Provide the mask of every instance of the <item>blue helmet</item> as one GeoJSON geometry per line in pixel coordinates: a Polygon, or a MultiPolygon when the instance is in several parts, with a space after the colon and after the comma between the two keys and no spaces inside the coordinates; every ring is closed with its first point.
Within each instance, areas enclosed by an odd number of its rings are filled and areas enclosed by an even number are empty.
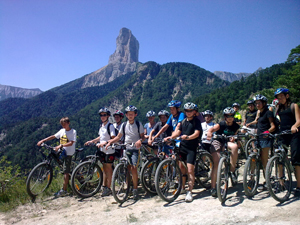
{"type": "Polygon", "coordinates": [[[146,113],[146,117],[149,117],[156,116],[156,113],[152,110],[151,110],[146,113]]]}
{"type": "Polygon", "coordinates": [[[285,88],[278,88],[274,93],[274,97],[276,98],[278,94],[282,93],[287,94],[289,94],[289,89],[285,88]]]}
{"type": "Polygon", "coordinates": [[[177,100],[172,100],[172,101],[168,103],[168,107],[174,107],[179,108],[181,106],[181,102],[177,100]]]}
{"type": "Polygon", "coordinates": [[[132,105],[130,105],[126,107],[125,110],[126,113],[130,111],[132,111],[136,113],[138,112],[136,111],[138,111],[136,107],[132,105]]]}

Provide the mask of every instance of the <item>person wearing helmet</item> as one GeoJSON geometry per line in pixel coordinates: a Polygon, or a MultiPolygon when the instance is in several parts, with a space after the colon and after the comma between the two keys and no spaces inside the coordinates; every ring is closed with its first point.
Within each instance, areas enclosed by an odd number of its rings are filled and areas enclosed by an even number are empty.
{"type": "Polygon", "coordinates": [[[113,124],[108,121],[111,114],[111,113],[107,108],[103,107],[98,111],[100,118],[101,122],[100,128],[98,133],[99,135],[98,137],[92,140],[86,142],[85,145],[91,145],[92,143],[97,144],[97,146],[100,150],[99,155],[101,159],[101,161],[103,165],[103,184],[102,189],[103,191],[101,195],[102,197],[111,195],[112,193],[110,186],[111,188],[112,175],[113,171],[112,164],[114,162],[115,158],[115,150],[111,147],[107,149],[106,150],[105,146],[108,142],[108,141],[116,136],[115,128],[114,128],[113,124]]]}
{"type": "Polygon", "coordinates": [[[201,124],[203,132],[202,138],[202,142],[201,144],[203,148],[209,152],[210,150],[211,145],[211,141],[209,140],[207,140],[207,134],[208,130],[214,126],[216,124],[212,121],[213,119],[213,112],[209,111],[211,110],[207,110],[203,112],[203,117],[204,115],[205,122],[202,122],[201,124]]]}
{"type": "MultiPolygon", "coordinates": [[[[271,140],[268,135],[268,133],[270,133],[274,132],[276,128],[275,126],[275,122],[273,114],[268,108],[267,105],[267,101],[268,101],[266,97],[260,94],[257,94],[253,99],[257,108],[259,112],[259,117],[257,121],[257,134],[261,137],[262,137],[260,141],[259,140],[261,149],[262,147],[261,155],[261,159],[264,172],[265,171],[268,160],[269,152],[271,145],[271,140]]],[[[266,188],[265,184],[264,182],[263,186],[264,190],[266,188]]]]}
{"type": "Polygon", "coordinates": [[[149,122],[144,125],[144,130],[145,138],[148,139],[151,131],[152,131],[154,126],[155,126],[156,122],[155,124],[155,119],[156,113],[152,110],[151,110],[146,113],[146,117],[147,117],[149,122]]]}
{"type": "Polygon", "coordinates": [[[180,122],[185,118],[185,114],[181,112],[180,111],[181,102],[177,100],[173,100],[167,104],[170,109],[171,115],[168,120],[167,122],[162,128],[153,138],[154,139],[155,139],[161,135],[161,134],[167,130],[169,126],[171,126],[174,132],[180,122]]]}
{"type": "MultiPolygon", "coordinates": [[[[207,135],[207,140],[211,140],[213,132],[215,132],[219,135],[224,135],[228,136],[237,134],[240,127],[234,119],[235,111],[232,107],[228,107],[223,110],[224,120],[214,126],[208,130],[207,135]]],[[[220,158],[220,152],[223,151],[224,145],[225,143],[222,142],[222,140],[217,139],[212,141],[212,144],[210,150],[214,163],[211,178],[211,194],[213,197],[217,197],[216,184],[218,166],[220,158]]],[[[230,167],[231,175],[234,184],[238,183],[237,182],[237,177],[235,171],[237,161],[238,157],[238,145],[234,142],[234,138],[231,138],[227,144],[231,151],[230,167]]]]}
{"type": "Polygon", "coordinates": [[[240,104],[238,103],[234,103],[232,106],[232,108],[235,110],[235,114],[234,118],[235,122],[239,125],[241,125],[242,121],[242,117],[240,113],[238,111],[240,108],[240,104]]]}
{"type": "Polygon", "coordinates": [[[292,102],[290,98],[289,90],[285,88],[278,88],[274,94],[275,98],[278,98],[279,103],[278,110],[278,114],[280,118],[281,123],[280,124],[280,132],[287,130],[291,130],[291,134],[282,136],[284,145],[290,145],[291,149],[291,160],[292,164],[295,168],[295,175],[297,182],[297,186],[295,190],[294,195],[298,197],[300,196],[300,131],[299,133],[300,127],[300,110],[298,104],[292,102]]]}
{"type": "MultiPolygon", "coordinates": [[[[161,110],[158,114],[158,116],[160,120],[160,122],[156,123],[151,132],[150,133],[148,140],[148,144],[151,146],[154,140],[154,134],[158,133],[166,123],[170,114],[169,113],[169,112],[165,110],[161,110]]],[[[160,135],[159,137],[161,140],[164,139],[164,138],[172,135],[172,128],[170,125],[167,130],[160,135]]],[[[165,145],[161,148],[163,149],[159,149],[160,151],[165,153],[168,154],[170,153],[170,147],[169,145],[165,145]]]]}
{"type": "MultiPolygon", "coordinates": [[[[179,128],[174,131],[171,136],[166,138],[166,140],[173,139],[181,135],[181,140],[179,150],[179,155],[181,159],[185,161],[187,166],[187,172],[184,165],[179,162],[179,166],[181,170],[182,174],[188,174],[188,186],[189,190],[186,195],[185,202],[189,202],[193,201],[192,191],[193,189],[195,179],[195,175],[194,173],[197,149],[199,145],[198,137],[202,135],[202,131],[201,122],[195,117],[198,110],[197,105],[191,102],[189,102],[184,105],[184,110],[187,117],[179,123],[179,128]]],[[[183,189],[185,189],[186,176],[183,176],[182,181],[183,185],[183,189]]]]}
{"type": "MultiPolygon", "coordinates": [[[[248,109],[245,116],[245,120],[243,124],[243,126],[245,126],[251,129],[251,133],[256,133],[256,122],[253,121],[255,121],[256,120],[257,112],[256,107],[255,109],[255,104],[253,100],[249,100],[247,103],[248,109]],[[253,122],[254,122],[255,123],[251,123],[253,122]]],[[[246,133],[246,130],[242,129],[241,133],[246,133]]]]}
{"type": "Polygon", "coordinates": [[[120,110],[116,110],[113,114],[113,115],[115,122],[114,124],[113,124],[116,129],[119,130],[121,126],[122,122],[122,120],[124,117],[124,115],[122,111],[120,110]]]}
{"type": "Polygon", "coordinates": [[[122,138],[123,134],[125,138],[123,143],[126,144],[126,153],[128,157],[130,166],[128,168],[132,175],[133,187],[133,194],[134,200],[138,200],[138,192],[137,188],[138,184],[138,174],[137,169],[140,155],[139,151],[143,141],[145,140],[143,127],[142,123],[136,120],[137,112],[138,111],[136,107],[131,105],[125,108],[125,114],[128,120],[122,124],[118,134],[116,137],[108,141],[107,147],[114,143],[118,142],[122,138]]]}
{"type": "Polygon", "coordinates": [[[63,159],[63,171],[64,175],[63,188],[57,192],[55,193],[55,197],[64,197],[68,192],[67,193],[67,189],[69,182],[70,174],[71,170],[72,156],[75,152],[76,136],[77,138],[76,131],[70,127],[70,121],[68,117],[65,117],[61,118],[60,123],[62,127],[57,133],[39,141],[37,144],[39,147],[43,143],[50,140],[56,139],[60,139],[60,144],[53,149],[57,152],[62,148],[66,155],[63,159]]]}

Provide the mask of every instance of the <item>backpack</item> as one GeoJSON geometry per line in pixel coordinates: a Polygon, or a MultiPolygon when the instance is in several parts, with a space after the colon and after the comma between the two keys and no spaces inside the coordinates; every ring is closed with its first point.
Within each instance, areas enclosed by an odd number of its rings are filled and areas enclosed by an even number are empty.
{"type": "MultiPolygon", "coordinates": [[[[200,132],[200,134],[197,139],[200,144],[201,142],[202,135],[200,132]]],[[[186,118],[181,121],[182,125],[187,121],[187,118],[186,118]]],[[[192,121],[193,126],[195,127],[195,120],[198,118],[194,118],[192,121]]],[[[201,126],[201,121],[200,124],[201,126]]]]}
{"type": "MultiPolygon", "coordinates": [[[[114,124],[111,124],[109,121],[108,124],[107,131],[110,137],[110,139],[112,139],[110,129],[110,125],[112,125],[114,124]]],[[[117,137],[118,134],[118,130],[113,126],[114,128],[114,130],[117,137]]]]}
{"type": "MultiPolygon", "coordinates": [[[[140,138],[140,129],[139,131],[140,122],[136,120],[135,119],[136,126],[137,124],[137,128],[139,135],[140,138]]],[[[124,121],[123,129],[122,129],[124,137],[125,139],[125,128],[127,124],[127,120],[125,123],[124,121]]]]}

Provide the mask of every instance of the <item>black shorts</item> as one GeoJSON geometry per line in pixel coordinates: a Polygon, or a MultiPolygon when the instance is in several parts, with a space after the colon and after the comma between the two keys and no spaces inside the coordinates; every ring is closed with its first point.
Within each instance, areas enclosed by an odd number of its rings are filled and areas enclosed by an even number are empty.
{"type": "Polygon", "coordinates": [[[105,154],[104,152],[100,151],[99,150],[98,155],[100,158],[101,163],[113,163],[115,159],[115,153],[111,154],[105,154]]]}
{"type": "Polygon", "coordinates": [[[202,148],[207,151],[210,152],[211,144],[209,143],[201,143],[202,148]]]}
{"type": "Polygon", "coordinates": [[[180,149],[179,154],[180,159],[184,161],[185,161],[190,164],[195,165],[196,159],[196,151],[184,149],[180,149]]]}

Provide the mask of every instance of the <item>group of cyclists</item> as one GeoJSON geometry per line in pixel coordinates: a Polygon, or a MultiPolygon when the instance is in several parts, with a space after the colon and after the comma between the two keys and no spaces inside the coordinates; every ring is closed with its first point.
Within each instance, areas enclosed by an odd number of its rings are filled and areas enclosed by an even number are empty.
{"type": "MultiPolygon", "coordinates": [[[[103,176],[102,197],[112,195],[111,186],[114,160],[119,154],[113,144],[123,142],[126,146],[126,152],[129,162],[128,170],[131,172],[133,187],[132,194],[134,199],[138,200],[138,165],[140,157],[140,148],[144,142],[153,148],[155,154],[162,154],[171,155],[172,147],[166,144],[160,149],[153,147],[153,142],[158,139],[162,140],[166,143],[177,138],[180,157],[186,162],[187,167],[182,166],[179,162],[179,167],[183,175],[183,188],[187,180],[188,185],[187,190],[185,188],[180,192],[186,194],[185,202],[193,201],[192,193],[195,180],[195,165],[197,150],[200,146],[211,154],[214,164],[211,175],[211,195],[217,198],[216,184],[218,165],[220,154],[224,148],[223,140],[212,137],[214,133],[227,136],[236,135],[239,131],[246,132],[241,126],[246,127],[252,132],[265,137],[260,139],[261,153],[261,159],[264,171],[267,165],[271,144],[271,140],[267,138],[267,134],[281,131],[290,130],[292,134],[283,136],[283,142],[291,147],[291,161],[295,169],[295,176],[297,180],[297,186],[294,193],[295,196],[300,196],[300,113],[299,106],[291,101],[289,89],[279,88],[274,92],[275,99],[272,105],[268,105],[267,97],[259,94],[247,102],[248,110],[243,121],[239,112],[240,106],[237,102],[230,107],[226,107],[223,111],[224,120],[217,123],[213,123],[214,115],[210,110],[199,112],[197,105],[191,102],[187,102],[183,106],[184,113],[180,110],[182,102],[174,100],[168,103],[170,113],[166,110],[158,111],[159,122],[155,122],[156,113],[151,110],[146,113],[149,122],[143,126],[141,122],[137,120],[138,110],[135,106],[130,105],[125,108],[125,114],[119,109],[112,114],[115,123],[110,122],[111,111],[104,107],[99,110],[101,123],[97,138],[86,141],[85,145],[96,144],[99,149],[103,165],[103,176]],[[126,115],[127,121],[123,123],[123,120],[126,115]]],[[[60,139],[60,145],[55,149],[65,148],[67,156],[64,163],[64,187],[54,195],[58,197],[65,196],[67,192],[67,185],[69,181],[70,163],[70,158],[74,152],[70,147],[75,146],[76,138],[76,131],[70,128],[70,121],[63,117],[61,124],[63,128],[57,133],[38,142],[38,146],[47,141],[56,138],[60,139]]],[[[236,166],[241,143],[237,142],[232,138],[226,144],[231,151],[230,160],[230,171],[233,182],[237,182],[236,166]]]]}

